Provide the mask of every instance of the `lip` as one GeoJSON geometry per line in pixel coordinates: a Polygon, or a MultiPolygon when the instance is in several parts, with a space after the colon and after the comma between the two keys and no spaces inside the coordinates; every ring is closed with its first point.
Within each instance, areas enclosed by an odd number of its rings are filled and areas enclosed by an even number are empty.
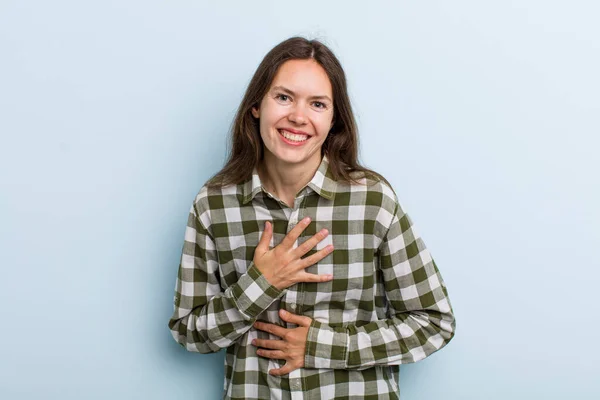
{"type": "Polygon", "coordinates": [[[297,130],[290,128],[279,128],[279,130],[284,130],[294,134],[299,134],[306,135],[310,137],[312,135],[310,135],[306,132],[298,130],[297,130]]]}
{"type": "Polygon", "coordinates": [[[288,130],[286,129],[279,129],[278,132],[278,136],[287,144],[293,146],[303,146],[306,142],[310,140],[311,136],[309,135],[307,139],[301,142],[297,142],[291,141],[285,138],[279,131],[282,130],[288,130]]]}

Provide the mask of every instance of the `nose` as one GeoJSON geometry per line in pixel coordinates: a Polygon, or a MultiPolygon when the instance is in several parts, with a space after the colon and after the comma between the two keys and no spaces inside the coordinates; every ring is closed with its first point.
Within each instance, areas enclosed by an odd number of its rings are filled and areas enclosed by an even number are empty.
{"type": "Polygon", "coordinates": [[[290,111],[289,115],[288,116],[289,121],[293,122],[300,125],[306,123],[306,115],[302,106],[300,105],[295,105],[290,111]]]}

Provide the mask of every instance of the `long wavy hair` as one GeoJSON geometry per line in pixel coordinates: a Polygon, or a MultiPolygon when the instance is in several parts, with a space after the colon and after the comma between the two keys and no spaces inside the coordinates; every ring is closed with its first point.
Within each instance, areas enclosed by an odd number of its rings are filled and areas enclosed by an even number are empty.
{"type": "Polygon", "coordinates": [[[291,37],[277,45],[267,53],[253,75],[238,109],[230,131],[228,160],[223,168],[209,179],[206,184],[209,187],[225,186],[231,184],[239,184],[251,179],[253,169],[263,158],[264,145],[259,130],[259,122],[250,112],[253,106],[258,106],[267,93],[280,66],[288,60],[298,59],[300,60],[313,59],[325,70],[332,85],[334,110],[333,117],[334,124],[322,146],[321,155],[327,154],[333,180],[360,183],[356,180],[366,176],[376,181],[381,179],[389,185],[386,179],[376,172],[361,166],[358,161],[358,130],[348,94],[345,73],[338,59],[329,48],[318,40],[311,40],[301,37],[291,37]]]}

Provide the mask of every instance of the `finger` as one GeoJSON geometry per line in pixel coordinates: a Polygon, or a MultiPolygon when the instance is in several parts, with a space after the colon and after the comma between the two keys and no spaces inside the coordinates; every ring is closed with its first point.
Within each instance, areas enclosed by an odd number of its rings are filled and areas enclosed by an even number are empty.
{"type": "Polygon", "coordinates": [[[268,372],[272,375],[279,376],[283,375],[288,374],[294,370],[297,369],[292,366],[290,362],[288,360],[284,366],[278,369],[273,369],[268,372]]]}
{"type": "Polygon", "coordinates": [[[283,351],[277,350],[272,350],[258,349],[257,351],[257,355],[273,359],[282,359],[280,360],[286,359],[286,355],[283,351]]]}
{"type": "Polygon", "coordinates": [[[256,339],[255,338],[252,342],[253,346],[271,349],[283,350],[285,346],[285,343],[281,340],[256,339]]]}
{"type": "Polygon", "coordinates": [[[298,238],[302,232],[310,223],[310,217],[306,217],[297,224],[284,238],[280,244],[282,246],[286,249],[291,249],[293,245],[298,238]]]}
{"type": "Polygon", "coordinates": [[[325,227],[323,229],[306,241],[296,249],[294,249],[293,253],[296,258],[299,258],[305,254],[310,250],[315,247],[318,243],[328,236],[329,232],[325,227]]]}
{"type": "Polygon", "coordinates": [[[309,317],[297,315],[286,311],[282,309],[280,311],[280,315],[286,322],[290,322],[300,326],[304,326],[307,327],[311,325],[312,319],[309,317]]]}
{"type": "Polygon", "coordinates": [[[296,275],[296,276],[299,282],[321,283],[330,281],[334,278],[332,274],[314,274],[305,272],[301,272],[296,275]]]}
{"type": "Polygon", "coordinates": [[[283,338],[288,330],[288,329],[282,327],[278,325],[261,322],[256,322],[254,323],[254,327],[260,330],[271,333],[282,338],[283,338]]]}
{"type": "Polygon", "coordinates": [[[301,268],[306,268],[317,263],[328,255],[334,250],[333,245],[330,244],[316,253],[310,256],[303,259],[302,258],[301,265],[300,263],[301,268]]]}
{"type": "Polygon", "coordinates": [[[272,234],[272,224],[268,221],[266,221],[264,230],[260,240],[257,246],[256,247],[256,251],[260,252],[259,253],[259,254],[263,254],[269,250],[269,245],[271,240],[272,234]]]}

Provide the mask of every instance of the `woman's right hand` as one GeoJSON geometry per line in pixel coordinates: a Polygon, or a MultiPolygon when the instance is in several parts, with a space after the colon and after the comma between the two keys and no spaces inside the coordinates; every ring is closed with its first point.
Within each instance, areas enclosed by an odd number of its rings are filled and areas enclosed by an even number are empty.
{"type": "Polygon", "coordinates": [[[323,229],[301,245],[296,248],[291,247],[310,223],[310,218],[306,217],[288,233],[280,244],[270,250],[269,246],[272,235],[272,225],[268,220],[265,225],[265,229],[253,257],[254,263],[270,284],[281,290],[299,282],[325,282],[333,279],[333,275],[318,275],[305,272],[306,268],[321,260],[333,251],[333,245],[329,245],[309,257],[304,259],[300,258],[328,235],[327,229],[323,229]]]}

